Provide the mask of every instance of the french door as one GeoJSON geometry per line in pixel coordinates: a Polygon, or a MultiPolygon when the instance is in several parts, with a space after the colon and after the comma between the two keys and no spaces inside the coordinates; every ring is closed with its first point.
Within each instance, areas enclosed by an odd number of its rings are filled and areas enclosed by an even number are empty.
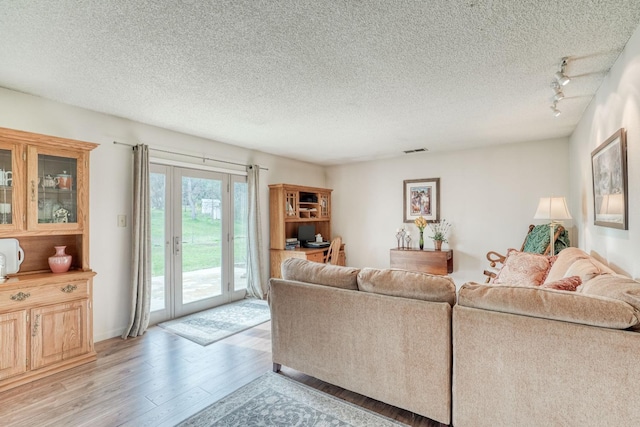
{"type": "Polygon", "coordinates": [[[246,177],[211,171],[156,164],[151,164],[150,188],[151,196],[152,276],[151,323],[156,323],[206,309],[245,297],[247,282],[247,235],[248,195],[246,177]]]}

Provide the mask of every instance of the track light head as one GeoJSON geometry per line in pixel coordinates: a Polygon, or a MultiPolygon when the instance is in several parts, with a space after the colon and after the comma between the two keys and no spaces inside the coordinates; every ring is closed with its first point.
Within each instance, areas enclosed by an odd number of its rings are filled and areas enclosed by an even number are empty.
{"type": "Polygon", "coordinates": [[[560,85],[564,86],[570,82],[570,78],[563,73],[562,71],[559,71],[555,73],[555,77],[557,81],[560,85]]]}
{"type": "Polygon", "coordinates": [[[554,102],[553,105],[550,106],[550,108],[554,117],[557,117],[561,115],[561,111],[557,109],[557,102],[554,102]]]}
{"type": "Polygon", "coordinates": [[[558,90],[553,97],[553,101],[556,102],[557,102],[565,98],[565,97],[562,91],[560,90],[558,90]]]}
{"type": "Polygon", "coordinates": [[[550,83],[550,87],[554,90],[554,96],[552,97],[552,101],[556,103],[561,100],[565,98],[565,96],[563,92],[562,91],[562,86],[555,80],[550,83]]]}

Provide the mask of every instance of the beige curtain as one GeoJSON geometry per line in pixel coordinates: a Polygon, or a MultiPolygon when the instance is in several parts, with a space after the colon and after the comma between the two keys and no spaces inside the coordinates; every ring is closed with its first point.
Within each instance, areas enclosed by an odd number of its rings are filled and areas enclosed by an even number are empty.
{"type": "Polygon", "coordinates": [[[123,340],[129,336],[134,337],[142,335],[148,327],[150,316],[151,272],[151,262],[150,253],[151,243],[150,222],[149,149],[147,145],[140,144],[134,147],[133,208],[132,228],[131,285],[131,311],[129,325],[122,335],[123,340]]]}
{"type": "Polygon", "coordinates": [[[265,298],[267,287],[264,279],[262,253],[261,219],[259,201],[259,177],[260,167],[256,165],[247,166],[248,199],[248,277],[247,292],[249,296],[261,299],[265,298]]]}

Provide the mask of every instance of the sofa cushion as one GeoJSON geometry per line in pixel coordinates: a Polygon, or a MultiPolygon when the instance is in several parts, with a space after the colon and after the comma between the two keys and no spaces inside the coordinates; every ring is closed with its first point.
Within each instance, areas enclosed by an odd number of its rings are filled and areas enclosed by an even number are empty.
{"type": "Polygon", "coordinates": [[[359,269],[328,264],[324,264],[310,261],[298,258],[287,258],[281,265],[282,279],[318,284],[340,288],[354,290],[358,290],[357,277],[359,269]]]}
{"type": "Polygon", "coordinates": [[[548,273],[546,280],[548,282],[552,282],[567,276],[567,271],[574,262],[580,259],[588,259],[589,255],[577,248],[570,247],[563,250],[558,254],[556,259],[548,273]]]}
{"type": "Polygon", "coordinates": [[[541,284],[545,279],[551,265],[556,257],[549,257],[544,255],[521,252],[514,249],[509,249],[503,266],[492,283],[499,284],[508,284],[526,286],[536,286],[541,284]]]}
{"type": "Polygon", "coordinates": [[[569,277],[563,278],[556,281],[543,283],[540,287],[543,288],[560,290],[571,291],[576,291],[577,287],[581,285],[583,280],[578,276],[571,276],[569,277]]]}
{"type": "Polygon", "coordinates": [[[586,282],[590,280],[596,276],[602,273],[602,270],[594,263],[592,259],[579,259],[574,262],[567,270],[565,274],[566,277],[573,276],[580,276],[582,283],[586,282]]]}
{"type": "Polygon", "coordinates": [[[594,258],[590,256],[583,251],[577,248],[567,248],[560,252],[548,273],[545,282],[550,282],[558,280],[562,278],[576,275],[580,277],[583,283],[589,280],[599,274],[610,273],[614,273],[614,271],[594,258]]]}
{"type": "Polygon", "coordinates": [[[584,324],[594,326],[617,329],[626,329],[640,324],[640,312],[628,303],[620,300],[576,292],[568,292],[549,289],[543,289],[537,286],[532,287],[483,285],[474,283],[466,283],[461,287],[458,297],[458,304],[462,306],[527,316],[584,324]]]}
{"type": "Polygon", "coordinates": [[[438,276],[425,273],[396,269],[382,269],[364,268],[357,274],[357,281],[359,290],[365,292],[376,293],[385,295],[409,298],[435,302],[445,302],[453,306],[456,299],[456,289],[455,284],[451,278],[447,276],[438,276]]]}
{"type": "Polygon", "coordinates": [[[578,288],[578,292],[589,295],[618,299],[627,303],[634,307],[636,310],[640,311],[640,282],[634,280],[628,277],[618,274],[601,274],[585,283],[578,288]]]}

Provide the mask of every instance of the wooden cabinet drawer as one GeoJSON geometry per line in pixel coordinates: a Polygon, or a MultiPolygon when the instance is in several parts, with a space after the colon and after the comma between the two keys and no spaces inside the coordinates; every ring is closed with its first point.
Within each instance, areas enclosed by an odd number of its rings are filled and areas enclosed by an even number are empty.
{"type": "Polygon", "coordinates": [[[8,290],[0,290],[0,311],[13,310],[29,306],[68,301],[89,297],[89,289],[87,281],[73,281],[55,284],[51,284],[39,286],[33,286],[8,290]]]}
{"type": "Polygon", "coordinates": [[[318,253],[313,253],[307,254],[307,260],[315,262],[322,263],[324,262],[324,254],[321,252],[316,252],[318,253]]]}

